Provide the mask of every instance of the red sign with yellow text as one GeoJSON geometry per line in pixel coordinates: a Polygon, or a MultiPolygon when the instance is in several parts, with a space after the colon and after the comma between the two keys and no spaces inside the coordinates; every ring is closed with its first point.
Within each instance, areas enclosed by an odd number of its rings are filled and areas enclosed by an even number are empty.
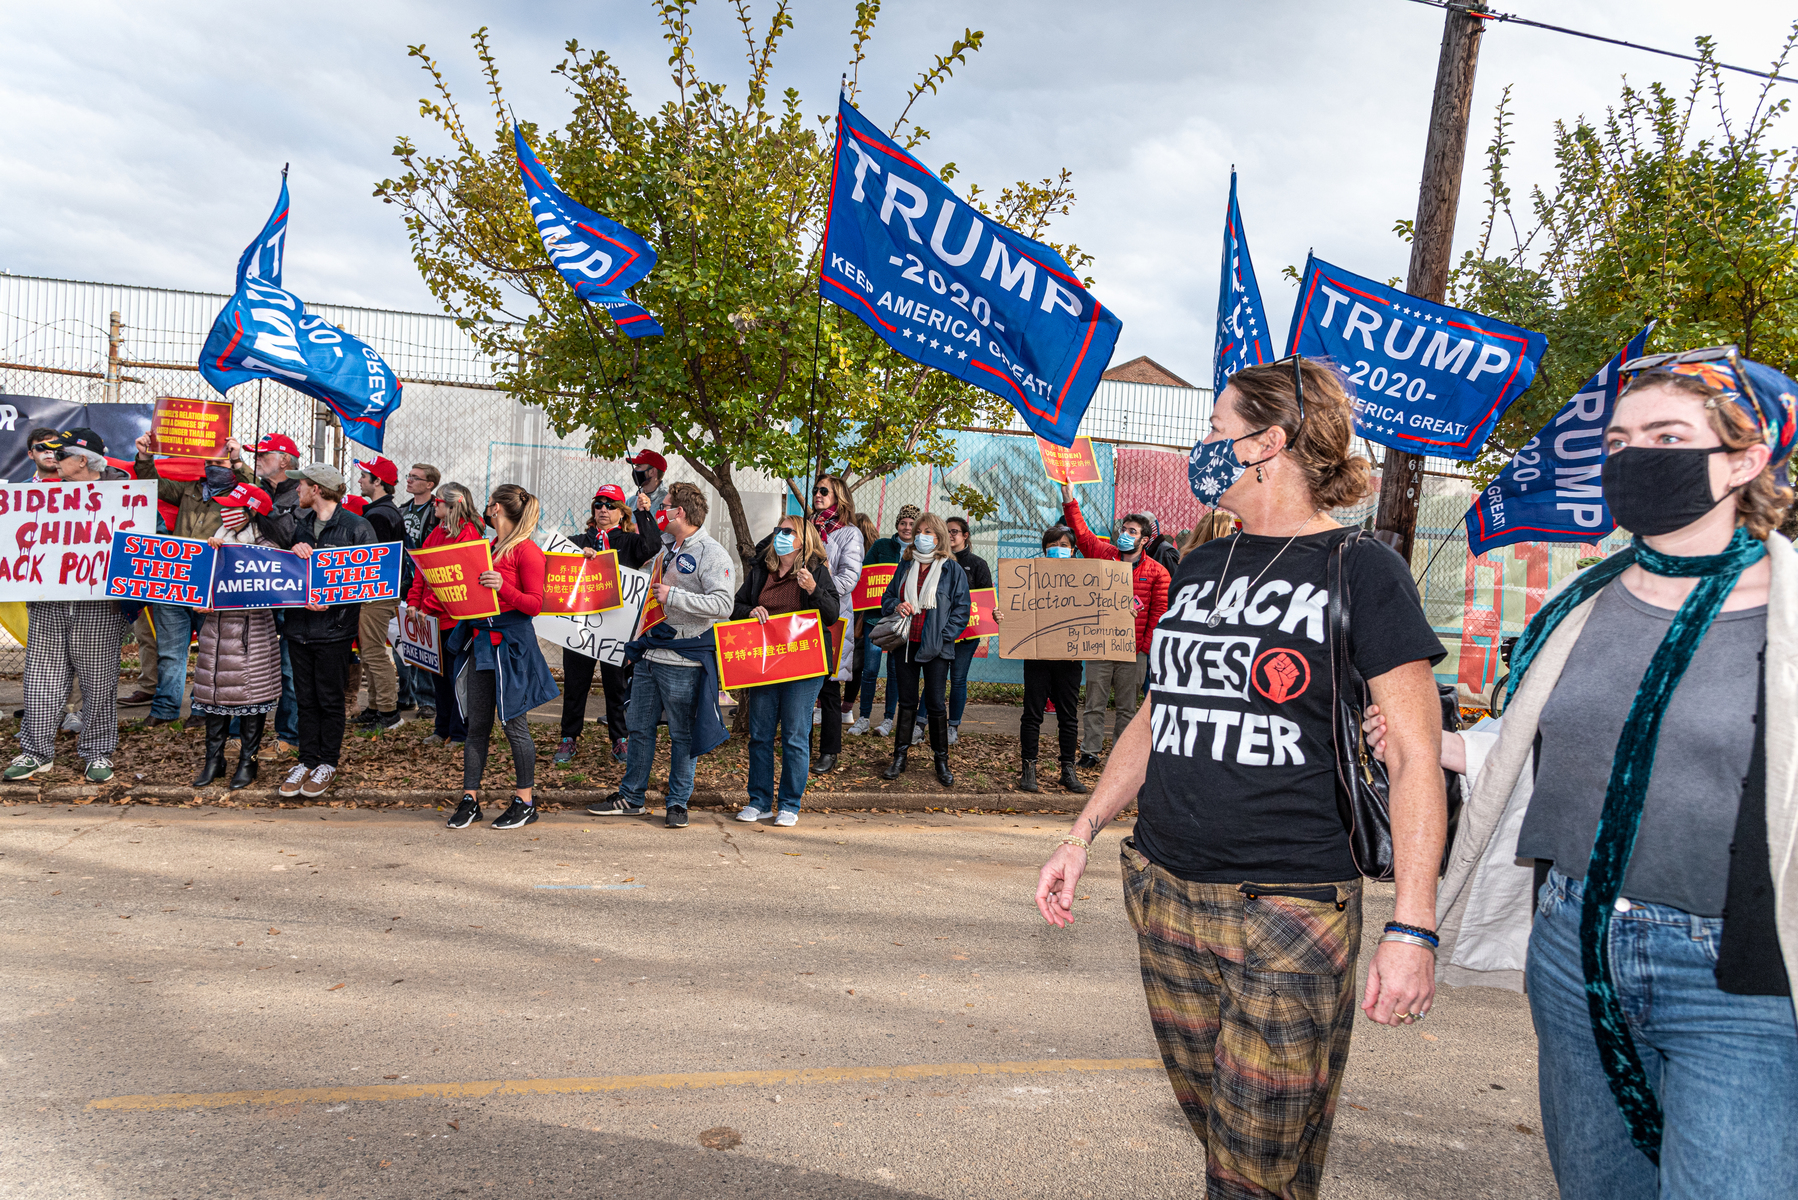
{"type": "Polygon", "coordinates": [[[1050,479],[1058,483],[1077,484],[1100,483],[1102,479],[1090,437],[1077,437],[1073,446],[1064,448],[1049,442],[1040,437],[1036,439],[1045,468],[1050,479]]]}
{"type": "Polygon", "coordinates": [[[545,615],[577,616],[594,614],[619,607],[623,604],[616,551],[599,551],[590,558],[580,553],[546,553],[545,593],[541,612],[545,615]]]}
{"type": "Polygon", "coordinates": [[[885,591],[898,568],[898,564],[871,564],[864,567],[852,593],[852,607],[855,612],[880,608],[885,591]]]}
{"type": "Polygon", "coordinates": [[[499,615],[498,592],[478,584],[478,576],[492,569],[490,546],[486,540],[452,543],[410,552],[415,563],[445,614],[457,620],[499,615]]]}
{"type": "Polygon", "coordinates": [[[153,450],[156,454],[203,459],[224,457],[227,452],[226,444],[231,435],[233,414],[231,402],[163,396],[155,399],[151,424],[153,450]]]}
{"type": "Polygon", "coordinates": [[[769,617],[765,623],[752,618],[718,623],[714,628],[721,687],[727,690],[814,678],[827,674],[825,635],[818,610],[808,610],[769,617]]]}
{"type": "Polygon", "coordinates": [[[998,635],[999,627],[993,615],[997,605],[995,588],[972,590],[970,596],[970,613],[967,627],[956,641],[976,639],[998,635]]]}

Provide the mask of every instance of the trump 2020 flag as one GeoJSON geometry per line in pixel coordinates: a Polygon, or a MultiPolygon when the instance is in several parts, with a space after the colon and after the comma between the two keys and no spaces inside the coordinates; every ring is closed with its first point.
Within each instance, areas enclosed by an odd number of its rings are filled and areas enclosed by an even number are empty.
{"type": "Polygon", "coordinates": [[[964,203],[937,177],[841,98],[827,233],[820,264],[820,289],[824,297],[856,315],[897,352],[1008,399],[1035,433],[1056,445],[1069,447],[1122,328],[1119,319],[1100,304],[1053,249],[987,219],[964,203]]]}
{"type": "Polygon", "coordinates": [[[1333,359],[1354,386],[1355,433],[1371,441],[1409,453],[1467,461],[1475,458],[1503,411],[1531,384],[1546,343],[1546,336],[1498,320],[1428,301],[1311,258],[1302,280],[1293,322],[1289,352],[1333,359]]]}
{"type": "Polygon", "coordinates": [[[316,315],[308,314],[299,298],[280,286],[289,206],[285,171],[279,200],[261,232],[240,257],[235,294],[217,316],[200,354],[199,370],[208,383],[220,393],[251,379],[271,379],[324,402],[337,414],[348,437],[375,450],[382,450],[385,420],[401,405],[401,385],[395,374],[375,350],[316,315]]]}
{"type": "Polygon", "coordinates": [[[1236,175],[1233,169],[1225,224],[1214,356],[1214,396],[1222,392],[1230,375],[1244,367],[1273,361],[1266,319],[1251,259],[1237,196],[1236,175]]]}
{"type": "Polygon", "coordinates": [[[604,306],[620,331],[633,338],[665,333],[658,322],[624,293],[647,275],[657,260],[656,252],[646,240],[626,227],[578,203],[565,194],[538,160],[516,124],[514,130],[516,157],[533,220],[553,266],[581,300],[604,306]]]}
{"type": "Polygon", "coordinates": [[[1519,541],[1564,542],[1597,542],[1616,527],[1602,494],[1601,473],[1605,455],[1604,438],[1619,392],[1618,370],[1623,363],[1641,355],[1653,323],[1649,324],[1592,376],[1536,435],[1530,439],[1468,509],[1465,519],[1471,556],[1519,541]]]}

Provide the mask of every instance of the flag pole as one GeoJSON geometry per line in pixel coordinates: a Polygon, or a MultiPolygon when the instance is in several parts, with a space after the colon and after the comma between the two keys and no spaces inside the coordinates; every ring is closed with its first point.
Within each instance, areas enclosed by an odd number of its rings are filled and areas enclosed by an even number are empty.
{"type": "MultiPolygon", "coordinates": [[[[591,315],[591,303],[576,292],[576,297],[582,307],[583,317],[582,326],[585,331],[595,359],[599,358],[601,352],[593,333],[591,315]]],[[[621,457],[629,451],[630,441],[623,426],[614,401],[608,391],[606,397],[622,442],[621,457]]]]}
{"type": "MultiPolygon", "coordinates": [[[[817,395],[823,301],[821,281],[817,285],[817,296],[814,335],[814,342],[808,408],[809,465],[811,478],[815,479],[821,472],[822,439],[817,420],[817,395]]],[[[830,214],[827,207],[825,236],[820,239],[818,268],[820,275],[823,269],[823,248],[828,236],[828,225],[830,214]]],[[[800,488],[807,493],[800,498],[802,511],[810,515],[812,497],[807,489],[800,488]]],[[[847,72],[840,77],[839,98],[847,89],[847,72]]]]}

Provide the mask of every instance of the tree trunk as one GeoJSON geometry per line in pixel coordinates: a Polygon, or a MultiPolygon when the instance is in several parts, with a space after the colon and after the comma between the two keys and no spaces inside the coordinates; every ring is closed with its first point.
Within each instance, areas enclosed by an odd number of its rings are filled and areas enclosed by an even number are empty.
{"type": "Polygon", "coordinates": [[[753,555],[756,540],[751,531],[740,493],[734,482],[731,465],[728,461],[714,465],[705,463],[683,452],[680,457],[716,491],[724,502],[729,517],[739,559],[747,562],[753,555]]]}

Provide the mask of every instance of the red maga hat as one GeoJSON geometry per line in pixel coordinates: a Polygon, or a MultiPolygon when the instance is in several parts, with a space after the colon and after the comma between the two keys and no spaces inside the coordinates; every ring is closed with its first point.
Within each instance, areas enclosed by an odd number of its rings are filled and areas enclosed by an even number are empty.
{"type": "Polygon", "coordinates": [[[240,482],[229,493],[216,497],[217,503],[223,506],[247,508],[267,516],[272,510],[272,499],[266,491],[254,485],[240,482]]]}
{"type": "Polygon", "coordinates": [[[296,443],[290,438],[285,435],[277,433],[266,434],[254,448],[254,452],[258,453],[269,452],[279,452],[291,455],[296,458],[300,457],[300,452],[296,443]]]}
{"type": "Polygon", "coordinates": [[[614,484],[607,484],[599,487],[594,496],[594,501],[610,501],[622,506],[626,503],[625,493],[621,486],[614,484]]]}
{"type": "Polygon", "coordinates": [[[640,467],[652,467],[665,476],[667,471],[667,460],[660,454],[652,450],[645,449],[633,457],[626,460],[630,465],[640,467]]]}
{"type": "Polygon", "coordinates": [[[397,465],[381,455],[369,461],[356,461],[355,466],[390,487],[397,483],[398,475],[397,465]]]}
{"type": "Polygon", "coordinates": [[[341,503],[357,515],[363,515],[368,502],[366,498],[359,495],[346,495],[341,503]]]}

